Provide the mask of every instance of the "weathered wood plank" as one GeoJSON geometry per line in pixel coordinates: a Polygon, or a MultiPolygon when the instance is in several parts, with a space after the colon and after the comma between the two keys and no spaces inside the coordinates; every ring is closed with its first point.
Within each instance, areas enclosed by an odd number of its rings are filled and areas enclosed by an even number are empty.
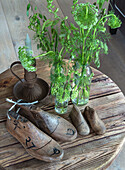
{"type": "MultiPolygon", "coordinates": [[[[45,0],[42,1],[42,2],[39,0],[34,0],[36,1],[32,0],[30,0],[28,1],[32,4],[30,5],[33,5],[33,7],[37,6],[37,10],[35,10],[41,13],[47,17],[49,20],[49,18],[52,19],[54,18],[53,14],[50,14],[48,11],[47,5],[47,1],[45,0]]],[[[53,4],[55,7],[56,8],[60,8],[56,0],[53,0],[53,4]]],[[[63,18],[64,16],[61,10],[59,10],[58,13],[59,16],[63,18]]]]}
{"type": "MultiPolygon", "coordinates": [[[[103,147],[104,150],[100,152],[98,147],[92,150],[94,152],[89,154],[88,147],[86,147],[92,145],[92,147],[96,147],[96,143],[102,144],[105,140],[105,138],[107,142],[109,138],[115,138],[120,141],[118,143],[124,138],[125,134],[125,115],[124,109],[125,111],[124,104],[125,104],[124,97],[122,93],[117,93],[115,94],[114,94],[90,100],[88,105],[93,106],[99,115],[101,119],[102,118],[106,125],[107,130],[105,134],[104,135],[100,135],[98,136],[93,133],[87,136],[88,137],[81,138],[79,135],[78,138],[72,142],[60,143],[63,148],[65,151],[65,156],[63,160],[57,164],[53,164],[49,165],[50,169],[54,169],[55,167],[56,166],[63,169],[69,168],[82,167],[93,167],[92,165],[93,161],[99,162],[96,165],[100,166],[102,163],[100,159],[102,158],[105,164],[109,159],[113,158],[114,152],[119,149],[115,149],[120,145],[116,144],[113,149],[111,148],[109,143],[109,148],[106,150],[104,146],[103,147]],[[81,147],[84,147],[83,151],[84,151],[84,155],[83,152],[81,153],[81,147]],[[121,140],[120,140],[119,135],[123,135],[121,140]],[[87,158],[85,157],[85,153],[87,153],[87,158]],[[108,157],[107,161],[105,159],[108,157]],[[75,152],[75,157],[74,155],[75,152]],[[74,162],[75,159],[75,164],[74,162]]],[[[5,128],[5,122],[3,122],[1,127],[1,136],[0,141],[1,141],[0,145],[2,156],[1,163],[4,167],[18,163],[27,160],[32,159],[29,156],[21,146],[22,145],[8,133],[5,128]],[[15,147],[18,152],[15,153],[15,147]],[[12,154],[11,158],[10,154],[12,154]],[[6,145],[2,145],[5,144],[6,142],[6,145]]],[[[45,169],[48,168],[48,164],[44,163],[41,160],[40,165],[38,163],[37,167],[41,167],[45,169]]],[[[103,81],[104,77],[101,78],[99,74],[96,78],[93,83],[101,83],[100,79],[103,81]]],[[[72,106],[69,106],[69,113],[70,111],[72,106]]],[[[84,107],[80,107],[81,110],[84,107]]],[[[32,166],[34,166],[33,163],[32,166]]],[[[112,142],[111,145],[112,147],[112,142]]]]}
{"type": "MultiPolygon", "coordinates": [[[[67,146],[68,147],[61,147],[64,149],[65,155],[62,161],[58,162],[50,163],[46,163],[42,161],[33,160],[37,162],[37,165],[35,162],[35,165],[38,169],[39,165],[42,169],[58,169],[63,168],[61,169],[79,167],[79,165],[83,167],[84,168],[86,166],[93,167],[92,164],[94,161],[97,161],[100,165],[104,163],[106,163],[106,156],[105,158],[106,154],[108,157],[107,161],[111,158],[113,151],[115,154],[116,150],[117,152],[120,150],[119,145],[120,147],[119,142],[120,142],[124,140],[123,137],[125,134],[125,129],[123,134],[119,134],[114,136],[110,136],[106,137],[101,140],[96,140],[93,142],[88,142],[79,144],[71,147],[71,148],[67,146]],[[103,158],[102,159],[102,160],[99,159],[103,158]]],[[[6,150],[6,148],[2,148],[0,149],[1,157],[1,165],[4,167],[18,163],[23,161],[32,159],[32,157],[27,154],[24,148],[19,144],[15,144],[15,145],[8,146],[6,150]]],[[[30,168],[35,166],[34,165],[33,162],[31,165],[30,163],[30,168]]],[[[93,165],[96,167],[97,167],[98,164],[93,165]]]]}
{"type": "MultiPolygon", "coordinates": [[[[78,135],[78,138],[71,142],[67,142],[63,143],[60,142],[64,149],[65,148],[71,148],[84,143],[90,142],[94,142],[96,140],[100,140],[106,137],[113,136],[115,136],[117,134],[124,133],[125,131],[125,121],[124,123],[125,119],[125,113],[121,115],[118,115],[104,119],[103,120],[106,126],[107,130],[106,129],[106,134],[102,135],[96,135],[93,133],[92,133],[89,135],[85,137],[80,137],[82,136],[78,135]]],[[[5,121],[4,123],[3,121],[0,125],[0,148],[8,147],[9,146],[19,143],[14,137],[13,139],[13,136],[9,134],[9,133],[6,129],[5,121]]]]}
{"type": "Polygon", "coordinates": [[[102,74],[101,78],[99,77],[93,78],[91,86],[90,95],[90,99],[92,99],[103,96],[108,95],[114,93],[122,92],[121,91],[118,87],[111,79],[104,75],[104,77],[102,74]]]}
{"type": "MultiPolygon", "coordinates": [[[[84,147],[87,147],[88,149],[88,153],[84,152],[86,153],[84,155],[80,154],[82,155],[76,153],[76,155],[76,157],[73,157],[72,161],[71,158],[69,164],[66,162],[66,159],[64,163],[67,165],[62,165],[62,161],[61,164],[59,161],[58,166],[57,170],[58,169],[67,169],[65,170],[74,169],[79,169],[77,170],[85,169],[89,170],[98,169],[102,169],[98,167],[103,163],[103,168],[109,163],[112,153],[115,149],[120,150],[124,141],[122,142],[121,146],[118,147],[118,143],[117,143],[115,138],[109,138],[109,140],[108,142],[106,138],[102,144],[100,141],[97,141],[96,143],[97,149],[98,147],[100,151],[100,154],[94,151],[93,146],[91,146],[91,144],[81,146],[81,148],[79,150],[80,153],[83,153],[84,151],[84,147]],[[109,150],[106,147],[108,143],[111,146],[112,150],[105,153],[103,149],[109,150]],[[86,160],[87,154],[89,154],[89,161],[87,158],[86,160]],[[93,154],[97,154],[96,155],[94,160],[93,154]],[[101,152],[102,152],[104,153],[101,154],[101,152]],[[75,163],[73,162],[78,161],[75,163]],[[113,146],[112,144],[113,142],[113,146]],[[105,164],[104,162],[105,160],[105,164]]],[[[50,169],[55,170],[56,168],[54,166],[50,165],[49,164],[47,169],[46,165],[43,165],[43,162],[42,162],[38,160],[33,159],[28,161],[27,161],[23,163],[18,164],[13,166],[9,166],[11,167],[5,169],[9,170],[14,169],[21,169],[22,166],[24,168],[22,169],[27,169],[29,170],[30,168],[37,169],[45,169],[43,170],[50,169]],[[32,163],[32,167],[31,165],[32,163]]],[[[123,137],[119,135],[118,137],[120,138],[123,137]]],[[[75,153],[71,153],[74,155],[75,153]]]]}
{"type": "MultiPolygon", "coordinates": [[[[93,99],[99,97],[104,96],[108,94],[118,93],[122,91],[118,88],[118,86],[110,79],[106,77],[108,76],[103,75],[102,74],[100,79],[100,76],[96,76],[96,79],[94,76],[91,86],[90,95],[90,99],[93,99]],[[103,89],[102,87],[103,84],[103,89]]],[[[12,77],[8,77],[1,80],[0,85],[0,89],[1,89],[0,93],[1,97],[0,104],[3,104],[3,100],[7,97],[12,96],[12,89],[14,85],[18,81],[16,77],[10,76],[12,77]]],[[[43,79],[49,83],[50,85],[50,80],[48,76],[45,75],[49,74],[47,75],[51,74],[49,72],[50,69],[48,68],[47,70],[41,63],[41,67],[36,69],[38,70],[37,71],[38,77],[43,79]],[[40,70],[42,66],[43,72],[42,74],[40,70]],[[45,74],[44,75],[44,70],[47,73],[45,74]]],[[[22,71],[17,68],[18,70],[15,72],[20,76],[18,77],[23,78],[23,68],[22,71]]],[[[9,70],[8,73],[10,72],[9,70]]],[[[2,105],[1,106],[2,108],[2,105]]]]}
{"type": "MultiPolygon", "coordinates": [[[[109,99],[106,98],[108,97],[104,97],[100,99],[95,99],[94,102],[91,100],[88,105],[94,108],[98,114],[101,119],[103,119],[103,120],[106,125],[107,131],[105,132],[110,133],[116,133],[114,132],[115,130],[117,134],[117,129],[119,132],[119,128],[120,130],[124,130],[122,129],[125,125],[124,126],[125,114],[125,101],[123,95],[122,97],[122,93],[120,94],[111,95],[109,99]]],[[[3,147],[17,143],[17,139],[16,141],[7,131],[5,126],[5,122],[1,122],[3,123],[0,123],[0,148],[3,147]]],[[[63,117],[68,120],[70,121],[69,117],[68,119],[68,114],[71,112],[72,106],[71,104],[68,109],[68,113],[62,116],[63,117]]],[[[90,140],[93,140],[93,136],[92,138],[93,135],[91,135],[87,137],[86,140],[89,140],[89,138],[92,137],[90,140]]],[[[56,114],[54,110],[50,109],[48,112],[56,114]]],[[[86,106],[81,106],[80,109],[82,109],[86,106]]],[[[105,136],[100,136],[102,137],[106,136],[104,135],[105,136]]],[[[98,135],[97,138],[99,137],[98,135]]],[[[85,139],[84,140],[85,142],[85,139]]]]}
{"type": "Polygon", "coordinates": [[[0,49],[1,47],[0,54],[0,72],[2,72],[9,68],[11,62],[15,61],[16,60],[16,56],[12,41],[10,31],[8,27],[8,24],[7,24],[3,9],[1,4],[1,0],[0,3],[0,49]]]}
{"type": "MultiPolygon", "coordinates": [[[[90,94],[90,100],[93,99],[111,94],[119,93],[120,91],[120,90],[116,84],[110,79],[105,75],[95,69],[93,69],[94,75],[91,87],[90,94]],[[103,85],[103,89],[102,87],[103,85]]],[[[18,81],[17,78],[14,77],[10,71],[11,70],[7,70],[7,71],[1,74],[0,79],[0,106],[1,104],[0,109],[4,109],[0,115],[0,121],[6,120],[6,111],[11,105],[5,101],[7,97],[8,98],[13,98],[12,91],[14,84],[18,81]],[[5,109],[6,107],[6,110],[5,109]]],[[[50,75],[50,69],[48,66],[48,61],[46,62],[38,60],[37,61],[37,71],[38,77],[43,79],[49,83],[50,85],[49,73],[50,75]],[[42,68],[42,72],[41,70],[42,68]]],[[[18,65],[13,68],[14,72],[21,78],[23,78],[24,74],[23,73],[23,68],[19,65],[18,65]]],[[[52,108],[54,108],[54,103],[52,103],[52,108]]],[[[50,106],[46,106],[49,108],[50,108],[50,106]]]]}
{"type": "MultiPolygon", "coordinates": [[[[33,37],[33,32],[28,29],[28,25],[29,21],[27,15],[26,17],[26,12],[27,4],[30,2],[27,0],[8,0],[1,0],[2,6],[5,13],[6,18],[10,32],[12,39],[13,43],[16,53],[17,57],[18,55],[18,50],[19,46],[21,46],[25,45],[26,34],[28,33],[31,38],[33,37]]],[[[34,52],[34,55],[38,55],[38,52],[36,46],[32,40],[32,48],[34,52]]],[[[13,61],[9,62],[12,63],[12,62],[13,61]]]]}
{"type": "MultiPolygon", "coordinates": [[[[125,104],[124,97],[122,93],[119,93],[95,99],[90,101],[89,105],[95,108],[95,109],[106,125],[107,130],[105,134],[103,135],[96,135],[93,133],[85,137],[82,137],[78,136],[78,138],[72,142],[60,143],[62,147],[66,150],[68,149],[68,153],[75,153],[82,149],[81,148],[81,145],[84,146],[89,143],[93,146],[99,141],[99,143],[102,143],[107,138],[107,142],[110,137],[114,137],[115,135],[116,139],[118,139],[117,135],[121,134],[125,134],[125,104]],[[79,145],[80,147],[78,150],[79,145]]],[[[0,146],[2,154],[8,155],[10,153],[15,156],[13,156],[10,160],[10,155],[7,157],[2,157],[1,162],[2,160],[2,166],[7,166],[12,165],[16,163],[22,162],[22,161],[31,159],[25,151],[21,146],[22,145],[8,133],[5,127],[5,122],[2,122],[0,128],[0,146]],[[15,153],[15,147],[17,148],[18,152],[15,153]]],[[[84,148],[84,153],[88,152],[88,148],[87,147],[87,151],[84,148]]],[[[69,113],[71,110],[72,106],[69,106],[69,113]]],[[[71,168],[75,165],[71,163],[71,168]]],[[[84,155],[80,156],[82,157],[84,161],[84,155]]],[[[79,164],[83,166],[83,162],[79,164]]],[[[65,162],[66,161],[66,157],[64,157],[65,162]]],[[[72,161],[75,158],[71,158],[72,161]]],[[[53,165],[49,167],[53,168],[53,165]]],[[[49,112],[53,112],[52,110],[49,112]]],[[[94,155],[96,156],[96,152],[94,155]]],[[[46,164],[45,162],[44,167],[46,164]]],[[[82,109],[82,107],[79,108],[82,109]]],[[[69,159],[69,154],[68,157],[69,159]]]]}

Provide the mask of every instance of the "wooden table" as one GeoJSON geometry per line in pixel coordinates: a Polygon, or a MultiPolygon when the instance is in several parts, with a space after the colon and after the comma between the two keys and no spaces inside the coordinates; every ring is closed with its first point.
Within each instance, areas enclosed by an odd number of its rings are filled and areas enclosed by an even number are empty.
{"type": "MultiPolygon", "coordinates": [[[[95,135],[95,133],[91,133],[90,135],[84,137],[78,136],[74,141],[70,142],[60,143],[65,153],[63,160],[59,162],[49,163],[44,162],[33,158],[29,155],[18,141],[12,136],[8,132],[5,125],[6,121],[6,113],[11,104],[5,101],[6,98],[13,98],[12,90],[14,85],[18,80],[11,74],[10,70],[6,71],[0,75],[0,165],[6,169],[40,169],[47,170],[45,169],[55,170],[59,169],[68,170],[73,169],[78,170],[99,169],[103,169],[110,165],[110,164],[118,154],[122,147],[124,142],[125,136],[125,99],[121,91],[115,83],[108,77],[102,73],[95,69],[93,69],[94,75],[92,82],[90,96],[90,100],[88,105],[94,108],[97,112],[99,116],[104,122],[107,129],[105,135],[95,135]]],[[[37,71],[38,77],[43,79],[49,83],[50,83],[49,76],[49,69],[48,64],[41,61],[39,61],[37,65],[37,71]]],[[[41,104],[41,108],[49,112],[54,112],[54,102],[46,106],[41,104]]],[[[22,67],[18,65],[13,68],[19,76],[23,78],[23,71],[22,67]]],[[[68,113],[63,117],[67,118],[72,108],[72,103],[70,103],[68,109],[68,113]]],[[[86,106],[81,106],[78,108],[82,109],[86,106]]]]}

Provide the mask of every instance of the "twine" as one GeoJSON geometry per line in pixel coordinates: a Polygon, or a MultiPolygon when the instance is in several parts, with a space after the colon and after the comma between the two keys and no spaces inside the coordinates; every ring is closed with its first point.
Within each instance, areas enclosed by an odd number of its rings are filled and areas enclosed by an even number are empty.
{"type": "MultiPolygon", "coordinates": [[[[22,103],[24,102],[20,103],[18,103],[22,101],[22,99],[17,100],[17,102],[16,102],[11,99],[8,99],[7,97],[6,101],[14,104],[8,111],[10,111],[17,105],[27,106],[32,105],[38,103],[38,101],[36,101],[29,103],[22,103]]],[[[19,111],[20,110],[17,110],[17,114],[19,111]]],[[[19,109],[20,109],[20,108],[19,107],[19,109]]]]}

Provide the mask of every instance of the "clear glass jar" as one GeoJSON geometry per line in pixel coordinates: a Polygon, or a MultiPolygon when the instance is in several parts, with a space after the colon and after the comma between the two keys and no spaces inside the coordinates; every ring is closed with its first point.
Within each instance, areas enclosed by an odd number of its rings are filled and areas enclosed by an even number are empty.
{"type": "Polygon", "coordinates": [[[60,114],[63,114],[67,112],[68,104],[69,99],[70,101],[70,93],[67,89],[66,86],[67,88],[66,83],[66,74],[65,76],[64,71],[62,67],[57,68],[56,69],[53,65],[50,72],[51,82],[51,95],[55,97],[55,111],[60,114]]]}
{"type": "Polygon", "coordinates": [[[66,100],[62,102],[59,101],[58,98],[55,98],[55,111],[60,114],[63,114],[67,112],[68,104],[68,100],[66,100]]]}
{"type": "Polygon", "coordinates": [[[71,98],[73,103],[79,105],[83,105],[87,104],[89,100],[90,88],[92,76],[92,71],[89,65],[84,65],[86,66],[81,67],[83,68],[79,67],[79,69],[77,66],[77,71],[75,71],[74,76],[73,83],[72,94],[71,98]]]}

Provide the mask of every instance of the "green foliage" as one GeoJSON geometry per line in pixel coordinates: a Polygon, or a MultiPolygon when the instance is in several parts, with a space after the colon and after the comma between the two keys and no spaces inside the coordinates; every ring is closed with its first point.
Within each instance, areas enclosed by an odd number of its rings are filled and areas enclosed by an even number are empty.
{"type": "MultiPolygon", "coordinates": [[[[51,80],[51,91],[52,95],[57,96],[59,101],[61,102],[68,98],[69,99],[72,93],[73,98],[78,95],[78,91],[81,85],[84,86],[82,90],[84,95],[88,96],[87,89],[89,90],[88,81],[85,75],[85,67],[88,63],[89,66],[93,60],[97,67],[100,67],[100,62],[99,57],[101,53],[108,54],[108,47],[106,43],[107,39],[107,35],[105,25],[108,19],[108,24],[111,28],[115,27],[119,27],[121,25],[121,21],[112,13],[106,14],[106,9],[103,9],[104,2],[109,0],[97,0],[93,5],[89,3],[78,3],[78,0],[73,0],[72,10],[72,14],[77,25],[76,27],[72,22],[68,26],[67,21],[68,17],[60,18],[58,14],[59,9],[53,5],[53,0],[47,0],[47,7],[49,12],[53,17],[53,19],[49,19],[44,15],[33,10],[34,8],[29,3],[27,6],[27,16],[29,16],[29,24],[28,28],[34,32],[34,40],[36,41],[38,50],[39,48],[43,53],[36,57],[40,57],[43,59],[50,59],[50,65],[54,68],[50,76],[51,80]],[[63,59],[67,53],[70,58],[68,65],[64,63],[63,59]],[[77,62],[81,69],[80,75],[78,72],[77,62]],[[76,86],[71,87],[71,80],[76,86]],[[33,14],[29,15],[30,8],[33,14]],[[70,62],[73,67],[68,66],[70,62]],[[72,78],[71,76],[73,72],[74,76],[72,78]],[[73,89],[71,93],[71,88],[73,89]]],[[[89,76],[92,77],[93,75],[89,76]]]]}
{"type": "Polygon", "coordinates": [[[33,65],[35,64],[35,61],[33,57],[32,56],[32,51],[30,51],[30,55],[27,55],[27,50],[26,52],[27,48],[27,47],[24,46],[24,47],[21,48],[20,46],[18,49],[19,50],[18,53],[19,60],[20,60],[22,65],[27,71],[31,71],[32,72],[36,71],[36,69],[33,65]]]}
{"type": "MultiPolygon", "coordinates": [[[[66,17],[62,19],[57,15],[58,9],[57,7],[55,10],[55,6],[51,3],[54,1],[50,0],[47,0],[47,7],[49,12],[53,14],[50,15],[53,15],[54,19],[53,20],[49,19],[44,15],[40,14],[42,13],[37,13],[37,12],[32,15],[30,15],[29,20],[30,22],[28,28],[33,31],[34,31],[34,39],[37,43],[37,48],[40,49],[41,49],[41,51],[45,53],[46,52],[52,51],[56,54],[54,55],[57,56],[60,54],[61,50],[59,52],[57,48],[58,47],[62,40],[62,39],[64,40],[65,39],[61,37],[61,34],[59,37],[58,29],[58,25],[60,24],[65,25],[65,20],[68,18],[66,17]]],[[[64,48],[63,46],[62,48],[64,48]]],[[[33,10],[33,7],[32,8],[33,10]]]]}
{"type": "MultiPolygon", "coordinates": [[[[42,59],[50,59],[50,65],[54,68],[53,72],[50,77],[51,81],[51,94],[55,96],[61,102],[65,100],[70,98],[71,85],[70,84],[70,78],[69,73],[66,72],[66,67],[67,67],[63,59],[65,56],[69,51],[65,44],[69,44],[68,43],[69,36],[71,32],[66,24],[66,19],[67,21],[68,17],[60,18],[58,15],[58,10],[60,10],[53,5],[53,0],[47,0],[47,7],[50,14],[51,15],[52,15],[54,19],[49,19],[44,15],[40,13],[36,12],[29,16],[29,24],[28,28],[34,32],[34,40],[36,41],[37,45],[37,49],[41,49],[42,53],[38,56],[34,58],[40,57],[42,59]],[[57,47],[60,46],[60,48],[57,47]],[[63,73],[62,71],[63,68],[63,73]]],[[[30,5],[32,12],[34,8],[30,5]]],[[[27,8],[29,13],[29,5],[27,8]]]]}
{"type": "Polygon", "coordinates": [[[75,22],[82,28],[84,29],[88,29],[89,27],[89,29],[94,25],[96,24],[98,20],[97,17],[98,13],[97,13],[98,11],[95,6],[90,4],[90,3],[82,3],[78,5],[77,5],[74,11],[73,12],[75,22]]]}
{"type": "Polygon", "coordinates": [[[70,52],[74,59],[74,62],[79,62],[79,64],[83,66],[84,65],[89,64],[89,66],[93,60],[97,67],[101,66],[100,65],[99,57],[100,53],[104,53],[107,54],[108,52],[108,47],[106,43],[107,40],[105,24],[108,19],[108,26],[109,24],[112,28],[115,27],[119,27],[121,24],[121,22],[112,11],[108,14],[106,14],[106,9],[103,9],[103,5],[105,1],[109,1],[107,0],[98,0],[92,5],[89,3],[82,3],[78,4],[78,0],[73,0],[72,11],[72,12],[74,19],[78,26],[77,29],[76,29],[71,26],[70,25],[71,33],[74,36],[70,40],[68,44],[68,48],[71,50],[70,52]]]}
{"type": "Polygon", "coordinates": [[[75,77],[72,81],[74,82],[75,86],[73,86],[74,89],[72,94],[72,98],[73,98],[79,95],[79,91],[81,90],[84,96],[87,96],[86,88],[88,87],[87,83],[87,80],[85,76],[85,68],[86,64],[90,65],[93,60],[97,67],[100,67],[100,61],[99,57],[101,53],[103,53],[107,54],[108,52],[108,47],[106,43],[107,40],[105,24],[108,19],[108,26],[109,24],[112,28],[114,27],[118,27],[121,25],[121,21],[115,16],[113,12],[111,12],[108,14],[106,14],[106,9],[103,9],[104,2],[109,0],[98,0],[92,5],[89,3],[78,3],[78,0],[73,0],[72,11],[73,16],[75,21],[77,25],[77,29],[76,29],[70,25],[71,33],[73,35],[71,39],[69,40],[68,45],[69,50],[70,48],[71,58],[74,59],[74,66],[78,63],[82,69],[81,69],[80,73],[76,72],[79,68],[73,70],[75,77]],[[85,82],[82,82],[84,78],[85,82]]]}
{"type": "Polygon", "coordinates": [[[115,16],[113,11],[111,11],[108,13],[112,16],[110,16],[107,24],[113,29],[120,27],[122,23],[120,19],[119,18],[115,16]]]}

